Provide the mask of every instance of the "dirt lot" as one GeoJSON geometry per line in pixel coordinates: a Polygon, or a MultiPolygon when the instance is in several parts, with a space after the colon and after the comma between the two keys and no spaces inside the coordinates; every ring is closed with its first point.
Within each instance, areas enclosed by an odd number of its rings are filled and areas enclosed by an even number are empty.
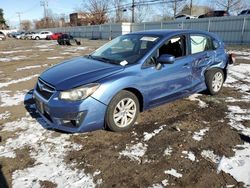
{"type": "Polygon", "coordinates": [[[59,46],[53,41],[25,41],[11,39],[4,41],[0,41],[0,155],[0,187],[100,187],[183,187],[246,187],[250,185],[250,47],[228,47],[238,55],[238,65],[231,66],[228,79],[221,93],[215,97],[204,94],[196,94],[184,99],[141,113],[136,125],[130,131],[119,133],[115,133],[103,130],[79,134],[68,134],[46,129],[46,124],[38,115],[32,99],[32,90],[37,80],[38,75],[45,69],[66,59],[87,54],[107,41],[94,41],[84,40],[82,46],[59,46]]]}

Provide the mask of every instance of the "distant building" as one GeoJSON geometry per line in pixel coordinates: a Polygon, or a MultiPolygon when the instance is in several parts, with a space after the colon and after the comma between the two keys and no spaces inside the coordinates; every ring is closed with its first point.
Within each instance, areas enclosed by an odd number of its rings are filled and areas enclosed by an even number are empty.
{"type": "Polygon", "coordinates": [[[70,19],[70,22],[71,26],[75,26],[90,25],[93,17],[92,14],[83,12],[79,13],[73,13],[69,15],[70,19]]]}

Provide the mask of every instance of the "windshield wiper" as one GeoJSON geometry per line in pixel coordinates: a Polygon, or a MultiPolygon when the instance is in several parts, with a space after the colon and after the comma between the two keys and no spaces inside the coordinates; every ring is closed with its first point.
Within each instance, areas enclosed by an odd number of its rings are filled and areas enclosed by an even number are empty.
{"type": "Polygon", "coordinates": [[[112,64],[116,64],[117,65],[118,64],[117,61],[103,57],[97,56],[88,55],[87,57],[93,59],[108,63],[112,64]]]}

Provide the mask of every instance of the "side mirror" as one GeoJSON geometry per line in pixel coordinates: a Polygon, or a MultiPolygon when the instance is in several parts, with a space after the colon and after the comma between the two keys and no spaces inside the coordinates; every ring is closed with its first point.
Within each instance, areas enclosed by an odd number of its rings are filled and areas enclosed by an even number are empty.
{"type": "Polygon", "coordinates": [[[161,55],[157,60],[157,63],[166,64],[173,64],[175,61],[175,57],[172,55],[166,54],[161,55]]]}

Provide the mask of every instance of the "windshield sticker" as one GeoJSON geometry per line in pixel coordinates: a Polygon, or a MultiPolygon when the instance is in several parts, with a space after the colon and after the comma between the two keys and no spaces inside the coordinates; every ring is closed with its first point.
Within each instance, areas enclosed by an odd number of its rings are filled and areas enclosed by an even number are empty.
{"type": "Polygon", "coordinates": [[[120,65],[125,66],[129,63],[125,60],[124,60],[120,62],[120,65]]]}
{"type": "Polygon", "coordinates": [[[157,40],[159,38],[157,37],[145,37],[145,36],[140,39],[141,40],[145,41],[149,41],[153,42],[157,40]]]}

